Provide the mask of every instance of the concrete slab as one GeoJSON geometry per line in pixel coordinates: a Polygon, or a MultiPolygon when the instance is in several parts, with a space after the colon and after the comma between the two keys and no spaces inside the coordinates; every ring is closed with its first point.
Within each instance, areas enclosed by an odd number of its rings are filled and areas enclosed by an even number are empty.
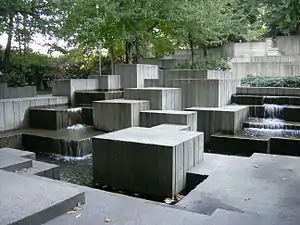
{"type": "Polygon", "coordinates": [[[8,148],[7,147],[3,148],[0,148],[0,157],[5,154],[6,155],[10,155],[20,157],[22,157],[34,160],[36,159],[36,157],[35,153],[27,151],[20,150],[12,148],[8,148]]]}
{"type": "Polygon", "coordinates": [[[181,110],[181,92],[180,88],[174,88],[152,87],[148,87],[146,88],[129,88],[124,90],[124,98],[126,99],[141,100],[148,100],[150,103],[150,109],[155,110],[181,110]]]}
{"type": "Polygon", "coordinates": [[[190,211],[200,213],[209,214],[213,213],[216,209],[224,209],[239,212],[244,212],[250,214],[260,215],[264,217],[277,218],[285,219],[283,224],[297,224],[300,218],[299,211],[299,202],[300,198],[297,193],[299,184],[300,170],[300,158],[294,157],[257,154],[250,158],[248,163],[228,164],[228,170],[217,171],[212,174],[202,183],[195,188],[188,196],[178,203],[178,206],[182,207],[190,211]]]}
{"type": "Polygon", "coordinates": [[[173,124],[184,125],[189,126],[192,131],[197,131],[197,113],[192,111],[162,110],[148,110],[146,111],[141,111],[140,114],[140,126],[145,127],[151,127],[162,124],[173,124]]]}
{"type": "Polygon", "coordinates": [[[120,75],[93,75],[88,77],[90,79],[98,79],[99,81],[99,90],[107,91],[114,90],[120,90],[121,88],[121,80],[120,75]]]}
{"type": "Polygon", "coordinates": [[[123,98],[123,91],[97,91],[93,90],[95,91],[76,91],[75,94],[75,102],[77,106],[93,106],[93,102],[96,101],[108,100],[115,99],[119,99],[123,98]]]}
{"type": "Polygon", "coordinates": [[[30,159],[28,159],[17,156],[5,154],[1,154],[0,157],[0,169],[8,171],[18,171],[23,169],[32,167],[32,160],[30,159]]]}
{"type": "Polygon", "coordinates": [[[96,129],[104,131],[114,131],[130,127],[139,126],[140,122],[140,111],[147,110],[149,109],[149,101],[136,100],[132,100],[116,99],[117,100],[95,101],[94,104],[93,118],[94,126],[96,129]]]}
{"type": "Polygon", "coordinates": [[[3,171],[0,170],[0,179],[6,182],[0,182],[0,209],[1,213],[0,220],[0,224],[24,224],[37,225],[42,224],[52,219],[69,211],[79,203],[85,203],[85,198],[83,192],[62,183],[58,184],[50,180],[36,179],[38,178],[24,176],[14,173],[3,171]]]}
{"type": "Polygon", "coordinates": [[[157,197],[171,197],[183,190],[185,187],[185,179],[187,171],[202,161],[203,149],[203,134],[196,132],[187,132],[163,130],[156,130],[134,127],[98,136],[93,138],[93,176],[95,184],[102,185],[108,185],[115,188],[128,190],[134,193],[139,193],[157,197]]]}

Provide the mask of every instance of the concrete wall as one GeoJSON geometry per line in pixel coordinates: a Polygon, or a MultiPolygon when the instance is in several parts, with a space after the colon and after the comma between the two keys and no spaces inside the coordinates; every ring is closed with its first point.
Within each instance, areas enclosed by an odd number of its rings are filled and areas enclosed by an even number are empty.
{"type": "Polygon", "coordinates": [[[75,105],[75,92],[79,90],[95,90],[99,89],[99,83],[98,79],[72,79],[68,80],[57,80],[53,82],[53,84],[52,91],[54,96],[67,96],[69,101],[72,105],[75,105]]]}
{"type": "Polygon", "coordinates": [[[41,106],[51,106],[67,104],[69,100],[65,97],[35,97],[31,98],[27,98],[9,99],[0,100],[0,131],[4,131],[13,130],[25,127],[28,127],[29,121],[28,115],[28,111],[30,107],[41,106]]]}
{"type": "Polygon", "coordinates": [[[300,64],[295,62],[280,62],[282,63],[274,62],[243,62],[241,63],[233,63],[233,67],[232,69],[234,78],[235,77],[244,77],[250,74],[252,75],[256,75],[272,77],[276,77],[293,76],[300,75],[300,64]]]}
{"type": "Polygon", "coordinates": [[[139,64],[158,65],[157,66],[161,69],[169,69],[176,68],[177,64],[177,63],[176,59],[163,59],[147,58],[141,58],[139,62],[139,64]]]}
{"type": "Polygon", "coordinates": [[[241,85],[239,80],[219,80],[197,79],[179,79],[177,80],[168,80],[166,86],[173,87],[181,88],[182,98],[182,106],[183,108],[196,106],[201,107],[215,107],[224,106],[230,104],[231,100],[231,96],[236,92],[236,87],[241,85]]]}
{"type": "Polygon", "coordinates": [[[197,128],[199,132],[204,132],[205,143],[208,143],[210,140],[210,136],[218,132],[222,132],[232,134],[234,134],[241,130],[243,126],[243,122],[249,117],[249,106],[240,106],[230,105],[223,107],[218,108],[202,107],[193,107],[184,109],[190,111],[197,112],[197,128]]]}
{"type": "Polygon", "coordinates": [[[107,91],[116,90],[120,90],[121,88],[121,80],[120,75],[92,75],[87,78],[92,79],[98,79],[99,81],[99,90],[107,91]]]}
{"type": "Polygon", "coordinates": [[[117,65],[116,66],[116,73],[120,75],[121,77],[121,86],[123,89],[128,88],[143,88],[144,86],[144,79],[158,79],[159,77],[158,72],[159,74],[158,67],[159,66],[154,65],[134,64],[129,65],[127,64],[119,64],[117,65]]]}
{"type": "Polygon", "coordinates": [[[15,87],[7,87],[7,84],[5,83],[0,83],[0,99],[20,98],[25,97],[33,97],[37,96],[37,91],[36,86],[15,87]]]}
{"type": "Polygon", "coordinates": [[[241,95],[252,95],[271,96],[300,96],[300,88],[290,88],[272,87],[237,87],[236,92],[236,94],[241,95]]]}
{"type": "Polygon", "coordinates": [[[280,52],[284,55],[300,55],[300,37],[298,36],[277,36],[275,41],[278,48],[280,52]]]}
{"type": "Polygon", "coordinates": [[[258,56],[266,56],[267,54],[267,47],[266,42],[246,42],[244,43],[234,43],[234,57],[241,57],[258,56]]]}

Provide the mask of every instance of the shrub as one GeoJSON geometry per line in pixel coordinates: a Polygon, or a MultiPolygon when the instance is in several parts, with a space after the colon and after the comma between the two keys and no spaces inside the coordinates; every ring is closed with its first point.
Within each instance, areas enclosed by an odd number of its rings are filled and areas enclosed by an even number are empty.
{"type": "Polygon", "coordinates": [[[242,79],[242,84],[246,85],[250,85],[252,87],[295,87],[300,88],[300,76],[296,76],[280,77],[268,77],[258,76],[248,75],[248,76],[242,79]]]}

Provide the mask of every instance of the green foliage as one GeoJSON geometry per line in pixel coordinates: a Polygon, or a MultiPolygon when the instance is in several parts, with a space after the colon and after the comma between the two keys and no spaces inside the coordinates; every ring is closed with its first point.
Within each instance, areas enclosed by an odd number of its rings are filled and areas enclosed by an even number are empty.
{"type": "MultiPolygon", "coordinates": [[[[212,58],[206,57],[205,58],[195,63],[195,69],[206,70],[226,70],[230,69],[230,65],[228,63],[228,59],[224,58],[210,59],[212,58]]],[[[188,64],[183,64],[185,65],[180,65],[179,64],[178,69],[190,69],[192,65],[188,64]]]]}
{"type": "Polygon", "coordinates": [[[242,79],[242,84],[250,85],[252,87],[293,87],[300,88],[300,76],[279,77],[270,77],[256,76],[250,75],[242,79]]]}

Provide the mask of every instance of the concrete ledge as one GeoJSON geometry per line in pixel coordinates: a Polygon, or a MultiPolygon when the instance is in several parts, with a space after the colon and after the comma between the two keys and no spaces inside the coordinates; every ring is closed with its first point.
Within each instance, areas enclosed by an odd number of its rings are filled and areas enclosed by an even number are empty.
{"type": "Polygon", "coordinates": [[[188,132],[160,130],[155,130],[144,128],[133,127],[127,129],[98,136],[93,138],[93,176],[95,184],[102,185],[108,185],[112,187],[131,191],[133,193],[140,193],[160,197],[171,197],[178,193],[185,188],[186,176],[187,171],[202,161],[203,153],[203,134],[196,132],[188,132]]]}
{"type": "Polygon", "coordinates": [[[150,110],[146,111],[141,111],[140,114],[140,126],[145,127],[151,127],[162,124],[167,124],[165,123],[172,124],[184,125],[189,126],[191,131],[197,131],[197,113],[195,112],[180,111],[166,110],[150,110]]]}
{"type": "Polygon", "coordinates": [[[274,87],[237,87],[236,92],[237,95],[251,95],[270,96],[300,96],[300,88],[292,88],[274,87]]]}
{"type": "Polygon", "coordinates": [[[135,126],[139,126],[140,122],[140,117],[139,113],[144,110],[148,110],[150,105],[149,101],[135,100],[131,100],[117,99],[119,100],[114,100],[98,101],[94,102],[94,108],[93,115],[94,127],[99,130],[106,131],[114,131],[126,128],[135,126]]]}
{"type": "Polygon", "coordinates": [[[190,131],[190,127],[188,126],[183,125],[169,124],[162,124],[157,126],[151,127],[151,130],[159,130],[174,131],[190,131]]]}
{"type": "Polygon", "coordinates": [[[22,157],[34,160],[36,159],[36,154],[32,152],[20,150],[12,148],[4,147],[6,148],[0,148],[0,156],[4,154],[7,155],[15,156],[18,157],[22,157]]]}
{"type": "Polygon", "coordinates": [[[121,82],[120,75],[94,75],[87,77],[90,79],[98,79],[99,83],[99,90],[105,91],[120,90],[121,88],[121,82]]]}
{"type": "Polygon", "coordinates": [[[206,144],[210,139],[210,135],[211,135],[220,131],[231,134],[235,134],[237,132],[242,129],[243,123],[249,116],[249,106],[242,106],[231,105],[217,108],[203,107],[191,107],[184,110],[191,111],[197,111],[197,130],[204,133],[206,144]]]}
{"type": "Polygon", "coordinates": [[[97,91],[93,90],[95,91],[76,91],[75,94],[75,104],[78,106],[93,106],[93,102],[96,101],[108,100],[115,99],[119,99],[123,98],[123,91],[97,91]]]}
{"type": "Polygon", "coordinates": [[[1,154],[0,152],[0,169],[12,172],[21,170],[25,168],[29,168],[32,167],[32,160],[8,154],[1,154]]]}
{"type": "Polygon", "coordinates": [[[142,100],[146,100],[150,101],[150,109],[155,110],[181,110],[181,90],[178,88],[148,87],[150,88],[135,88],[125,89],[124,92],[124,99],[142,100]]]}
{"type": "Polygon", "coordinates": [[[20,98],[29,97],[36,97],[37,95],[37,91],[36,86],[15,87],[7,87],[7,84],[5,83],[1,83],[0,86],[0,99],[20,98]]]}
{"type": "Polygon", "coordinates": [[[3,131],[16,130],[14,129],[24,128],[28,127],[29,123],[29,107],[50,106],[56,106],[66,104],[68,103],[68,99],[65,97],[58,97],[46,96],[44,97],[24,98],[0,100],[0,132],[3,131]]]}

